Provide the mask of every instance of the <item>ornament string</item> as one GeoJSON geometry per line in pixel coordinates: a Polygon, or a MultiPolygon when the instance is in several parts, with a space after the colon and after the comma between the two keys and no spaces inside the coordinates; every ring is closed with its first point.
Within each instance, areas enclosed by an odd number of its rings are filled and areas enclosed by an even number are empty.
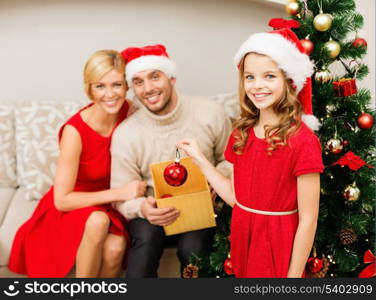
{"type": "Polygon", "coordinates": [[[349,74],[352,74],[352,71],[351,70],[344,61],[340,58],[339,60],[343,66],[349,74]]]}
{"type": "Polygon", "coordinates": [[[178,148],[176,148],[176,153],[175,157],[176,155],[176,160],[180,161],[180,153],[178,148]]]}
{"type": "Polygon", "coordinates": [[[358,72],[360,68],[360,63],[356,60],[355,59],[350,61],[348,66],[342,59],[338,59],[346,70],[349,75],[352,76],[353,79],[355,79],[358,72]],[[352,70],[351,65],[354,63],[356,63],[356,67],[355,65],[354,70],[352,70]]]}
{"type": "Polygon", "coordinates": [[[323,13],[322,4],[322,0],[320,1],[321,0],[317,0],[317,4],[319,8],[320,13],[323,13]]]}
{"type": "Polygon", "coordinates": [[[360,68],[360,63],[355,59],[354,59],[350,61],[349,64],[350,70],[352,71],[352,68],[351,66],[354,62],[355,64],[354,71],[355,72],[351,72],[353,80],[354,79],[355,79],[360,68]]]}
{"type": "Polygon", "coordinates": [[[314,245],[313,248],[313,256],[316,257],[317,256],[317,252],[316,245],[314,245]]]}
{"type": "Polygon", "coordinates": [[[304,7],[303,12],[304,10],[304,17],[306,17],[308,13],[308,7],[307,0],[303,0],[304,7]]]}

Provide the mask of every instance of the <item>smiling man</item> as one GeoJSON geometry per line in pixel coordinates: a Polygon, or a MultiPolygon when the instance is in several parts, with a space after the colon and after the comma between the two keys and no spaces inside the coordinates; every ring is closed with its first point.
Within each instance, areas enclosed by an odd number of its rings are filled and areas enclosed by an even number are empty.
{"type": "Polygon", "coordinates": [[[192,254],[200,255],[211,250],[213,228],[189,232],[166,238],[162,226],[170,224],[179,216],[179,211],[173,207],[167,208],[157,208],[155,199],[153,195],[153,185],[149,164],[170,160],[175,157],[176,143],[183,138],[194,137],[198,142],[206,157],[226,176],[230,176],[233,168],[224,159],[223,154],[231,129],[231,122],[220,105],[215,102],[198,97],[191,97],[178,94],[175,87],[176,79],[176,72],[175,65],[169,57],[164,46],[159,45],[138,48],[128,48],[121,52],[127,63],[126,68],[126,79],[140,104],[140,109],[124,122],[118,126],[113,136],[111,149],[112,157],[111,188],[119,187],[128,182],[141,178],[147,182],[148,187],[146,196],[124,202],[116,207],[129,221],[129,228],[132,238],[132,245],[128,253],[127,278],[156,277],[160,259],[167,239],[177,239],[178,256],[182,269],[189,263],[189,259],[192,254]]]}

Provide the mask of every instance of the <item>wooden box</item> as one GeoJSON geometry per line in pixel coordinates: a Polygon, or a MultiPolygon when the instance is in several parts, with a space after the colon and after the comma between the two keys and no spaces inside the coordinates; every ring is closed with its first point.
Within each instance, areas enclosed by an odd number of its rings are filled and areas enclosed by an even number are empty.
{"type": "Polygon", "coordinates": [[[216,226],[213,204],[207,180],[198,167],[193,163],[191,158],[185,157],[179,161],[188,170],[188,176],[184,184],[178,187],[170,186],[165,180],[163,174],[165,167],[174,161],[167,161],[150,165],[151,172],[154,185],[154,192],[158,208],[171,207],[175,207],[180,211],[180,215],[175,222],[167,226],[164,226],[165,234],[170,235],[202,229],[216,226]],[[172,195],[172,197],[162,198],[166,193],[172,195]]]}

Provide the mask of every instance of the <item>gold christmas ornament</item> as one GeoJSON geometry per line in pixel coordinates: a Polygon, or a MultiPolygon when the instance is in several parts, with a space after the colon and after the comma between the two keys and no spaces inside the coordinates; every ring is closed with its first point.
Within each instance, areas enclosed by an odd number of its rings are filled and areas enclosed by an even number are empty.
{"type": "Polygon", "coordinates": [[[322,32],[327,31],[331,26],[333,17],[329,14],[324,14],[322,10],[321,10],[319,14],[314,17],[313,24],[315,29],[322,32]]]}
{"type": "Polygon", "coordinates": [[[353,184],[346,187],[343,195],[347,201],[354,202],[358,200],[360,195],[360,191],[358,187],[357,187],[355,183],[353,183],[353,184]]]}
{"type": "Polygon", "coordinates": [[[327,50],[331,58],[334,58],[338,56],[341,50],[341,47],[339,43],[333,40],[330,40],[324,44],[324,46],[327,50]]]}
{"type": "Polygon", "coordinates": [[[289,15],[293,15],[293,16],[297,15],[300,11],[300,8],[299,3],[295,2],[296,1],[292,1],[290,2],[285,6],[285,10],[289,15]]]}
{"type": "Polygon", "coordinates": [[[337,154],[341,152],[343,148],[342,142],[338,139],[334,138],[332,138],[326,144],[329,151],[334,154],[337,154]]]}
{"type": "Polygon", "coordinates": [[[326,69],[322,69],[324,70],[317,71],[315,74],[315,80],[318,81],[323,82],[327,82],[331,80],[332,80],[332,76],[330,72],[326,69]]]}

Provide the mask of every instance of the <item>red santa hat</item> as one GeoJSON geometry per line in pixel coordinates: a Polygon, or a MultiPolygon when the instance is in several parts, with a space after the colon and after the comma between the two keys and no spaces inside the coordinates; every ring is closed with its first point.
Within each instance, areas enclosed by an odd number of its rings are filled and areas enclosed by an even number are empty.
{"type": "Polygon", "coordinates": [[[126,62],[126,70],[125,68],[127,82],[129,86],[132,86],[132,80],[135,74],[139,72],[147,70],[152,69],[158,70],[163,72],[169,77],[176,77],[176,68],[174,63],[169,57],[166,51],[166,49],[163,45],[157,44],[159,45],[153,45],[137,48],[139,47],[130,47],[125,49],[121,53],[126,62]]]}
{"type": "MultiPolygon", "coordinates": [[[[270,32],[252,34],[241,46],[237,52],[234,59],[237,68],[241,61],[246,54],[253,52],[266,55],[276,62],[279,67],[285,72],[286,76],[293,81],[293,85],[296,89],[297,96],[303,107],[304,115],[303,113],[302,121],[313,130],[318,130],[320,127],[320,123],[317,118],[313,115],[312,108],[312,86],[311,77],[314,71],[314,64],[310,61],[309,56],[304,53],[304,49],[295,33],[289,28],[279,28],[270,32]]],[[[273,24],[273,20],[268,24],[273,24]]]]}

